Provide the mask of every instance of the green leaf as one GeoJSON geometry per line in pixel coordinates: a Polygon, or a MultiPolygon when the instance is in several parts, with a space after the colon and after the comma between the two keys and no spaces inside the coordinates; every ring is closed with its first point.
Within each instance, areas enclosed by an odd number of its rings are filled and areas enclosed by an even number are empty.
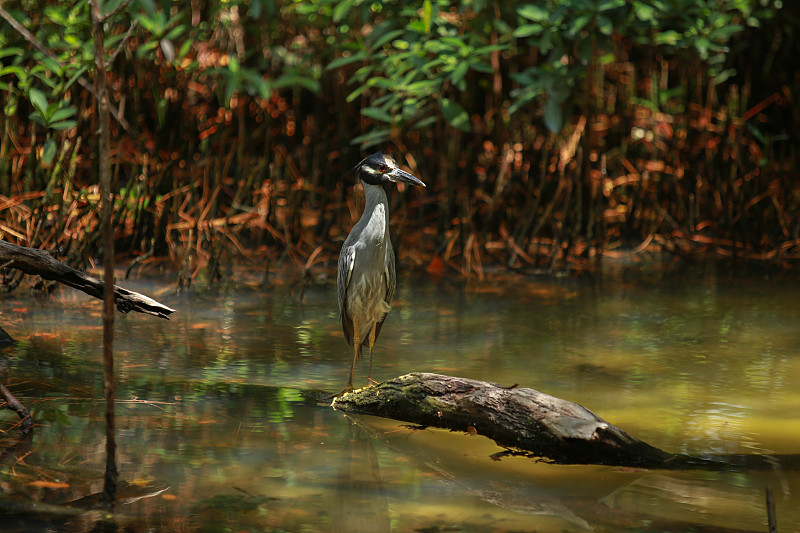
{"type": "MultiPolygon", "coordinates": [[[[570,34],[574,36],[579,34],[579,33],[592,19],[592,15],[587,13],[580,15],[573,20],[570,26],[569,30],[570,34]]],[[[598,18],[598,24],[599,22],[599,16],[598,18]]]]}
{"type": "Polygon", "coordinates": [[[552,132],[557,133],[561,131],[563,124],[563,113],[560,105],[554,98],[549,97],[545,103],[544,120],[546,127],[552,132]]]}
{"type": "Polygon", "coordinates": [[[186,28],[184,24],[179,24],[173,28],[168,32],[164,38],[168,40],[174,40],[179,36],[183,34],[186,28]]]}
{"type": "Polygon", "coordinates": [[[410,95],[419,96],[423,96],[433,93],[440,85],[440,80],[436,79],[432,80],[423,80],[409,84],[405,89],[410,95]]]}
{"type": "Polygon", "coordinates": [[[453,84],[458,85],[462,82],[467,73],[469,69],[469,64],[465,61],[460,61],[453,70],[449,77],[449,78],[453,84]]]}
{"type": "Polygon", "coordinates": [[[136,54],[137,59],[141,59],[154,49],[159,46],[159,41],[151,41],[144,44],[137,49],[136,54]]]}
{"type": "Polygon", "coordinates": [[[338,2],[337,2],[335,7],[334,7],[332,16],[333,22],[337,23],[347,16],[347,15],[356,2],[356,0],[343,0],[338,2]]]}
{"type": "Polygon", "coordinates": [[[394,30],[386,33],[381,36],[374,42],[370,48],[370,50],[375,50],[381,47],[385,44],[404,34],[404,30],[394,30]]]}
{"type": "Polygon", "coordinates": [[[655,15],[655,8],[652,6],[640,1],[633,1],[633,8],[636,18],[644,22],[649,22],[653,20],[655,15]]]}
{"type": "Polygon", "coordinates": [[[471,55],[474,56],[484,55],[496,51],[503,51],[508,50],[509,47],[508,44],[496,44],[492,45],[488,45],[476,48],[471,52],[471,55]]]}
{"type": "Polygon", "coordinates": [[[60,76],[63,72],[64,68],[59,62],[52,58],[44,56],[41,60],[41,64],[45,66],[48,71],[58,76],[60,76]]]}
{"type": "Polygon", "coordinates": [[[6,57],[16,56],[20,56],[24,54],[24,49],[17,47],[9,47],[0,49],[0,59],[6,57]]]}
{"type": "Polygon", "coordinates": [[[58,122],[50,122],[49,127],[55,130],[64,130],[74,128],[78,123],[74,120],[66,120],[58,122]]]}
{"type": "Polygon", "coordinates": [[[450,125],[462,131],[467,132],[471,131],[471,126],[469,120],[469,116],[462,106],[455,102],[446,98],[442,98],[439,102],[443,115],[450,125]]]}
{"type": "Polygon", "coordinates": [[[43,150],[42,161],[44,164],[49,166],[56,154],[57,148],[55,141],[48,135],[45,140],[43,150]]]}
{"type": "Polygon", "coordinates": [[[527,4],[519,7],[517,10],[517,14],[526,19],[536,22],[543,22],[549,20],[549,12],[545,9],[537,5],[531,4],[527,4]]]}
{"type": "Polygon", "coordinates": [[[429,34],[431,30],[432,12],[432,5],[431,0],[425,0],[423,4],[423,16],[424,30],[425,34],[429,34]]]}
{"type": "Polygon", "coordinates": [[[607,17],[603,15],[598,15],[596,21],[597,27],[602,34],[607,35],[611,35],[613,31],[613,22],[607,17]]]}
{"type": "Polygon", "coordinates": [[[46,116],[46,111],[48,106],[48,102],[46,97],[43,92],[35,88],[31,88],[29,91],[29,100],[33,106],[44,119],[46,116]]]}
{"type": "Polygon", "coordinates": [[[50,121],[53,122],[64,120],[68,118],[73,117],[76,113],[76,107],[70,106],[55,110],[49,117],[50,121]]]}
{"type": "Polygon", "coordinates": [[[330,62],[325,68],[325,70],[333,70],[357,61],[363,61],[367,57],[366,52],[363,51],[337,58],[330,62]]]}
{"type": "Polygon", "coordinates": [[[679,33],[673,30],[668,30],[663,32],[656,34],[655,39],[656,44],[661,45],[676,45],[680,37],[679,33]]]}
{"type": "Polygon", "coordinates": [[[346,101],[348,102],[352,102],[370,87],[366,84],[364,84],[359,87],[353,91],[346,97],[346,101]]]}
{"type": "Polygon", "coordinates": [[[139,14],[136,18],[138,22],[147,32],[151,33],[155,33],[155,28],[156,24],[153,19],[143,14],[139,14]]]}
{"type": "Polygon", "coordinates": [[[87,69],[87,67],[82,67],[75,71],[64,86],[64,90],[68,89],[80,78],[87,69]]]}
{"type": "Polygon", "coordinates": [[[512,36],[518,38],[523,38],[528,37],[534,35],[539,35],[543,31],[544,27],[543,25],[536,23],[532,24],[526,24],[518,27],[513,31],[512,36]]]}
{"type": "Polygon", "coordinates": [[[435,123],[437,119],[434,115],[420,120],[414,123],[411,129],[416,130],[422,129],[427,127],[435,123]]]}
{"type": "Polygon", "coordinates": [[[384,110],[376,107],[369,107],[361,110],[361,114],[369,118],[380,121],[384,122],[391,123],[392,119],[390,114],[384,110]]]}
{"type": "Polygon", "coordinates": [[[14,65],[10,65],[10,66],[0,69],[0,78],[8,74],[15,74],[17,78],[21,81],[27,78],[27,73],[23,68],[14,65]]]}
{"type": "Polygon", "coordinates": [[[181,46],[178,53],[177,58],[181,59],[186,56],[194,42],[192,39],[187,39],[181,46]]]}

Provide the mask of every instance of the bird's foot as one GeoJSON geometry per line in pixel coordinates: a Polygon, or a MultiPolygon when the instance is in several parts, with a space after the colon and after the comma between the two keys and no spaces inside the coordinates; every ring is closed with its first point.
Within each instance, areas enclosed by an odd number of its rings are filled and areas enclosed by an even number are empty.
{"type": "Polygon", "coordinates": [[[367,387],[370,387],[375,386],[379,384],[379,382],[369,377],[368,379],[368,383],[367,387]]]}
{"type": "Polygon", "coordinates": [[[353,392],[353,388],[352,384],[348,384],[341,392],[332,394],[323,398],[324,401],[331,401],[340,396],[347,393],[353,392]]]}

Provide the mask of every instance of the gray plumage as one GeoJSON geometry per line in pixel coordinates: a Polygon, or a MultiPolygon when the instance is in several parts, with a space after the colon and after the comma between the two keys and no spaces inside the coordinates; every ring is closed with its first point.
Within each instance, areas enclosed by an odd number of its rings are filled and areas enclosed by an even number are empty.
{"type": "Polygon", "coordinates": [[[371,381],[372,350],[390,307],[396,285],[395,258],[390,238],[388,201],[384,187],[386,183],[402,181],[409,184],[425,186],[423,182],[411,174],[398,168],[394,158],[377,152],[362,160],[351,172],[356,172],[364,188],[365,200],[364,212],[347,237],[340,253],[338,264],[337,281],[340,318],[346,342],[355,347],[350,376],[346,390],[352,390],[352,380],[356,357],[361,354],[361,346],[368,346],[370,351],[370,372],[369,377],[371,381]]]}

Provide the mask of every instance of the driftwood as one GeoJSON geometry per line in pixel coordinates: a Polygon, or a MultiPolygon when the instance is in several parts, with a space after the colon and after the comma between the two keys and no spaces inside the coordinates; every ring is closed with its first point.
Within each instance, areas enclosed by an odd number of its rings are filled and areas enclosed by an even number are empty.
{"type": "Polygon", "coordinates": [[[525,455],[564,464],[598,464],[639,468],[732,470],[740,469],[770,470],[779,465],[784,469],[800,469],[800,455],[767,456],[755,455],[711,455],[699,457],[666,452],[635,438],[578,404],[551,396],[529,388],[504,387],[493,383],[429,373],[411,373],[370,387],[343,394],[333,399],[331,406],[346,413],[373,415],[412,423],[424,427],[435,427],[481,435],[490,438],[506,450],[494,455],[525,455]]]}
{"type": "MultiPolygon", "coordinates": [[[[45,251],[32,248],[22,247],[0,240],[0,267],[10,267],[31,275],[38,275],[45,279],[59,282],[79,290],[99,299],[103,299],[104,287],[103,282],[55,259],[45,251]]],[[[132,311],[148,314],[166,319],[174,310],[144,295],[114,285],[114,302],[119,312],[126,313],[132,311]]],[[[0,383],[0,400],[4,401],[6,407],[16,412],[22,421],[22,428],[25,432],[30,428],[31,420],[27,409],[0,383]]],[[[14,342],[6,332],[0,328],[0,343],[14,342]]]]}
{"type": "Polygon", "coordinates": [[[509,388],[486,382],[429,373],[412,373],[382,383],[376,386],[344,394],[334,399],[331,406],[345,412],[383,416],[424,426],[431,426],[483,435],[510,450],[520,450],[561,463],[580,464],[602,464],[650,467],[663,464],[671,455],[634,438],[578,404],[550,396],[529,388],[509,388]]]}
{"type": "MultiPolygon", "coordinates": [[[[102,281],[73,268],[55,259],[45,251],[37,249],[17,246],[0,240],[0,266],[15,268],[27,274],[38,275],[45,279],[57,281],[97,298],[103,299],[104,285],[102,281]]],[[[166,319],[174,310],[142,294],[127,290],[115,285],[114,290],[114,300],[117,310],[123,313],[133,311],[152,315],[166,319]]]]}

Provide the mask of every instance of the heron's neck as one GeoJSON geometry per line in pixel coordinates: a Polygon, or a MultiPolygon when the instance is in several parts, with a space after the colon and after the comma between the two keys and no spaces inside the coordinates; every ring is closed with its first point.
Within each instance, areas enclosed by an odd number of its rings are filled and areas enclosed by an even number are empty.
{"type": "Polygon", "coordinates": [[[388,218],[388,200],[384,188],[380,185],[374,185],[368,184],[362,181],[362,185],[365,193],[365,204],[364,213],[367,214],[372,213],[378,205],[382,205],[388,218]]]}
{"type": "Polygon", "coordinates": [[[387,196],[382,186],[367,184],[362,181],[362,185],[365,193],[365,205],[363,214],[359,223],[365,233],[364,236],[374,242],[385,242],[389,240],[389,225],[388,202],[387,196]]]}

